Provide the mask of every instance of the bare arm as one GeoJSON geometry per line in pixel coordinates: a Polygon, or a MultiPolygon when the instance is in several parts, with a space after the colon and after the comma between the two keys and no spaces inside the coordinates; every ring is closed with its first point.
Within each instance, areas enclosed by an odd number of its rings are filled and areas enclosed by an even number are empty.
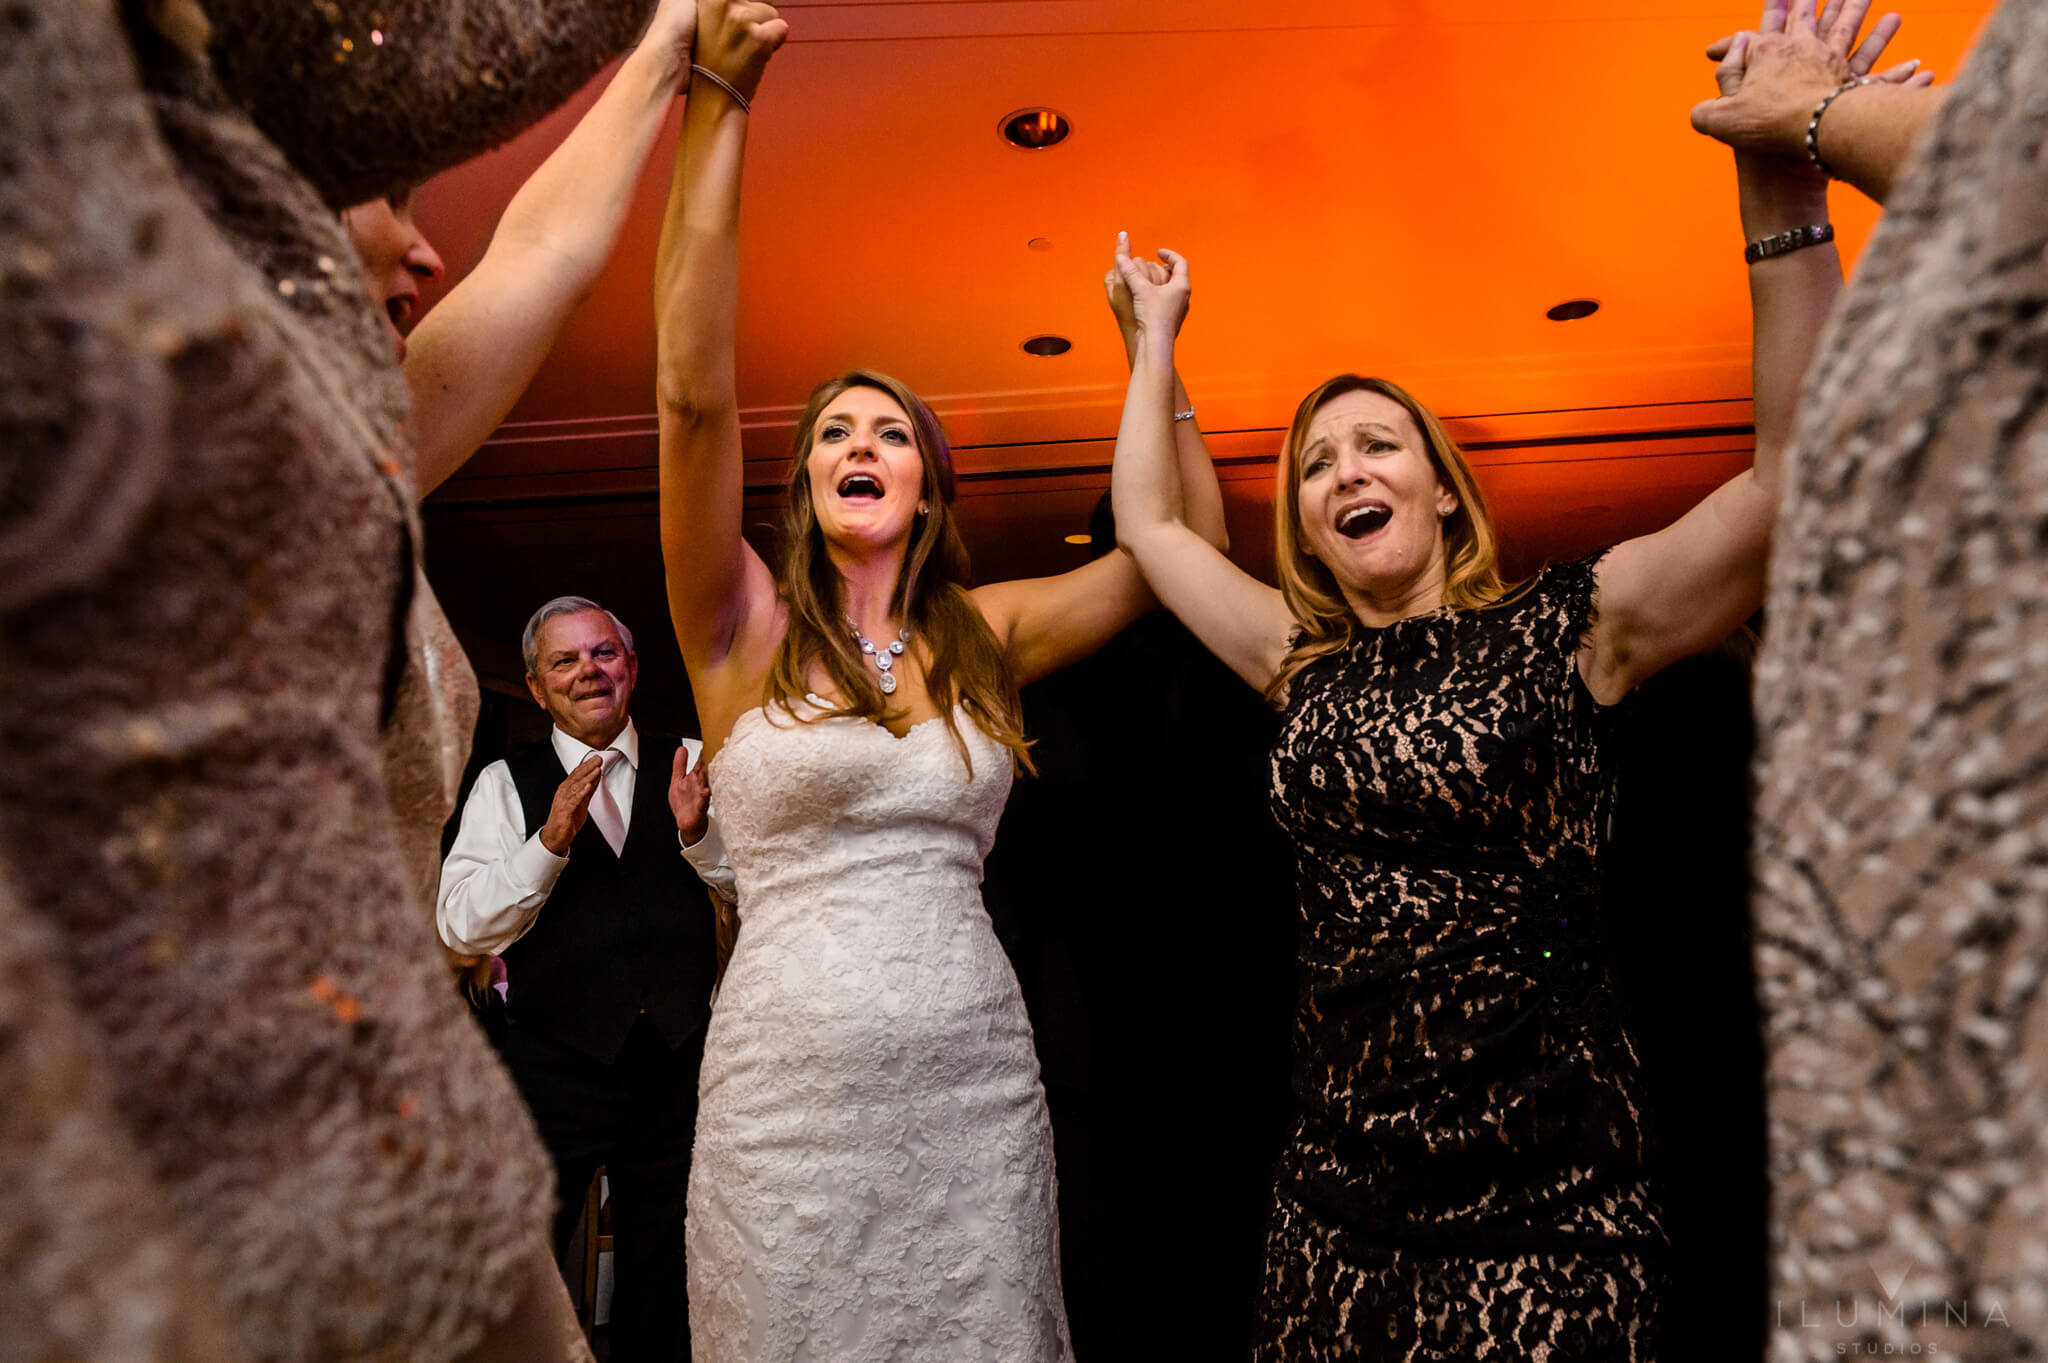
{"type": "MultiPolygon", "coordinates": [[[[1181,520],[1202,539],[1223,551],[1229,547],[1220,486],[1189,395],[1176,366],[1172,375],[1173,444],[1182,502],[1181,520]]],[[[1120,263],[1114,262],[1104,281],[1106,294],[1118,322],[1128,367],[1135,370],[1140,336],[1134,300],[1120,263]]],[[[1166,284],[1171,274],[1162,264],[1129,258],[1127,250],[1123,257],[1155,283],[1166,284]]]]}
{"type": "Polygon", "coordinates": [[[696,0],[663,0],[647,34],[627,57],[596,103],[511,200],[479,265],[424,317],[408,343],[404,370],[412,392],[419,489],[423,496],[455,472],[503,420],[537,372],[566,321],[599,279],[630,209],[640,173],[677,95],[686,87],[696,0]]]}
{"type": "Polygon", "coordinates": [[[1839,177],[1882,205],[1887,200],[1899,173],[1922,131],[1948,93],[1925,84],[1908,86],[1880,83],[1849,92],[1830,105],[1817,138],[1821,156],[1839,177]]]}
{"type": "MultiPolygon", "coordinates": [[[[714,685],[744,634],[771,619],[776,597],[772,576],[741,536],[742,452],[737,408],[735,362],[739,199],[748,114],[727,94],[707,84],[689,103],[657,259],[656,297],[661,537],[671,617],[694,686],[714,685]]],[[[740,0],[703,0],[699,12],[698,59],[751,97],[771,53],[788,31],[771,6],[740,0]]]]}
{"type": "MultiPolygon", "coordinates": [[[[1123,629],[1159,604],[1131,557],[1121,552],[1106,555],[1076,570],[1053,577],[992,584],[976,591],[974,598],[1005,647],[1013,672],[1024,684],[1092,654],[1123,629]]],[[[1172,469],[1175,496],[1183,500],[1185,521],[1198,541],[1219,548],[1227,545],[1221,491],[1204,441],[1192,420],[1174,423],[1172,469]]],[[[1111,306],[1123,331],[1127,358],[1135,363],[1137,322],[1130,306],[1131,292],[1115,269],[1105,281],[1111,306]]],[[[1167,269],[1156,263],[1131,261],[1120,234],[1119,261],[1164,281],[1167,269]]],[[[1174,376],[1176,401],[1188,402],[1174,376]]]]}
{"type": "MultiPolygon", "coordinates": [[[[1793,433],[1801,387],[1827,318],[1842,288],[1841,262],[1832,242],[1759,261],[1748,267],[1753,319],[1754,466],[1720,487],[1670,528],[1620,544],[1600,565],[1600,613],[1580,661],[1595,699],[1611,704],[1653,673],[1726,637],[1761,604],[1784,453],[1793,433]]],[[[1740,212],[1745,242],[1827,221],[1827,182],[1802,156],[1799,160],[1738,150],[1736,159],[1740,212]]],[[[1830,13],[1831,26],[1817,22],[1809,4],[1778,15],[1786,30],[1734,43],[1716,74],[1727,100],[1740,97],[1754,43],[1768,36],[1784,40],[1783,64],[1811,66],[1832,90],[1852,68],[1850,50],[1865,7],[1853,2],[1830,13]]],[[[1875,61],[1883,43],[1856,48],[1856,58],[1875,61]]]]}
{"type": "MultiPolygon", "coordinates": [[[[1183,521],[1179,481],[1174,474],[1173,402],[1180,400],[1172,349],[1187,304],[1188,282],[1184,266],[1177,261],[1173,276],[1163,284],[1138,272],[1125,272],[1140,318],[1131,379],[1118,438],[1112,480],[1112,498],[1120,545],[1128,552],[1162,602],[1224,662],[1249,683],[1263,689],[1280,667],[1293,621],[1280,593],[1259,583],[1230,562],[1219,547],[1197,534],[1183,521]]],[[[1128,260],[1120,249],[1119,267],[1128,260]]]]}

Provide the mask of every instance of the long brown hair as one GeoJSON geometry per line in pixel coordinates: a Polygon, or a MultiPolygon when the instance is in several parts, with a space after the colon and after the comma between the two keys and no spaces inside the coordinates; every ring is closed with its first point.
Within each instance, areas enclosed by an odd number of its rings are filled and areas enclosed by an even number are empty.
{"type": "Polygon", "coordinates": [[[808,677],[821,666],[842,699],[842,707],[826,712],[880,722],[891,713],[872,666],[860,655],[845,619],[843,579],[827,553],[812,494],[808,465],[818,419],[830,402],[855,387],[874,389],[894,399],[908,415],[923,466],[922,498],[928,508],[915,525],[891,604],[891,614],[905,621],[928,655],[925,686],[972,772],[972,760],[954,717],[956,703],[986,733],[1009,749],[1020,769],[1031,770],[1016,682],[997,639],[968,593],[970,560],[951,513],[956,483],[949,441],[932,409],[903,383],[874,371],[855,370],[823,383],[813,392],[797,424],[782,527],[783,562],[778,586],[788,612],[788,628],[765,683],[765,702],[804,722],[827,716],[800,714],[794,702],[809,691],[808,677]]]}
{"type": "Polygon", "coordinates": [[[1514,590],[1499,575],[1497,538],[1484,498],[1464,454],[1435,415],[1402,387],[1382,378],[1341,374],[1316,387],[1299,404],[1277,464],[1274,504],[1276,573],[1284,599],[1300,628],[1297,640],[1265,691],[1269,702],[1282,703],[1288,684],[1308,663],[1350,646],[1360,625],[1327,566],[1307,552],[1300,531],[1298,462],[1314,417],[1325,405],[1352,392],[1370,392],[1390,399],[1410,414],[1440,479],[1455,493],[1458,506],[1443,522],[1446,565],[1445,604],[1461,609],[1499,604],[1514,590]]]}

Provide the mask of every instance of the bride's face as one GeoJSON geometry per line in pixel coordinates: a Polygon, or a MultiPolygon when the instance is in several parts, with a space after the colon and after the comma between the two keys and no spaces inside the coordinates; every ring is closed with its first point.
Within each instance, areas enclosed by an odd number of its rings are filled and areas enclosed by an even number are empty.
{"type": "Polygon", "coordinates": [[[813,507],[826,542],[851,550],[868,551],[902,547],[913,533],[919,503],[924,494],[924,465],[910,417],[892,396],[875,388],[851,387],[831,401],[817,420],[807,464],[813,507]]]}

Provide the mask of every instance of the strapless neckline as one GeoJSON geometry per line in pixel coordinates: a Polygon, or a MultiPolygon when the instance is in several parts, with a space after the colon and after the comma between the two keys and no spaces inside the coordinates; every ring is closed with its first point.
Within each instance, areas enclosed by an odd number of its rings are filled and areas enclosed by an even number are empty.
{"type": "MultiPolygon", "coordinates": [[[[907,744],[917,738],[921,731],[943,723],[948,716],[942,712],[917,722],[899,736],[881,724],[852,715],[828,715],[812,721],[791,721],[799,723],[829,723],[841,721],[876,731],[893,743],[907,744]]],[[[714,777],[719,763],[741,738],[742,727],[750,719],[756,718],[773,729],[782,727],[768,718],[769,705],[763,704],[744,711],[734,722],[725,742],[706,767],[707,775],[714,777]]],[[[814,693],[806,693],[803,699],[823,710],[831,707],[814,693]]],[[[964,717],[964,706],[956,702],[952,714],[964,717]]]]}

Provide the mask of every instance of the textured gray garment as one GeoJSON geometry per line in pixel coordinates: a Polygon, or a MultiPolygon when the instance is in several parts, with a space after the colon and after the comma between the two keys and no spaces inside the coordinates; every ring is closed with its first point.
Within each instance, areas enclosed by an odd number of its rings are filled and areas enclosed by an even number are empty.
{"type": "Polygon", "coordinates": [[[473,682],[422,591],[406,389],[332,206],[426,175],[512,132],[563,98],[633,34],[646,0],[396,0],[209,4],[222,77],[107,0],[15,0],[0,10],[0,746],[0,847],[14,891],[0,906],[0,1359],[223,1358],[222,1321],[258,1359],[445,1360],[477,1342],[525,1290],[550,1203],[550,1169],[514,1090],[450,988],[420,895],[422,827],[443,810],[473,682]]]}
{"type": "Polygon", "coordinates": [[[2048,1343],[2048,938],[2048,325],[2048,3],[2009,0],[1991,22],[1903,177],[1826,336],[1806,389],[1777,536],[1757,697],[1762,741],[1756,832],[1758,971],[1766,1009],[1773,1215],[1773,1359],[1834,1358],[1862,1343],[1981,1360],[2037,1356],[2048,1343]]]}

